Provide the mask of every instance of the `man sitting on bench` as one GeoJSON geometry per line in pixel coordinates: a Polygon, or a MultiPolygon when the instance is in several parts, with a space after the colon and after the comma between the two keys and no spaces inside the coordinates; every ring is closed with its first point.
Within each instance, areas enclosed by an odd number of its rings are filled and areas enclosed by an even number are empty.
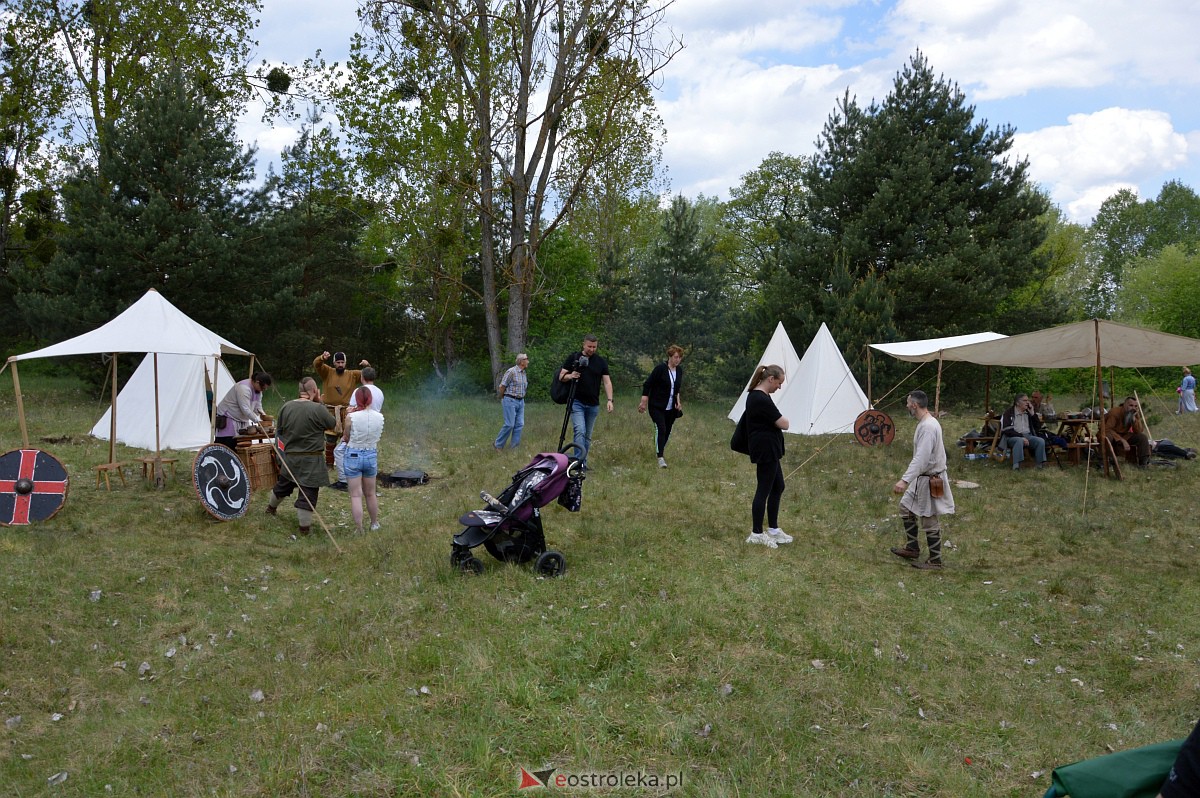
{"type": "Polygon", "coordinates": [[[1024,458],[1026,446],[1033,452],[1037,468],[1043,468],[1046,458],[1046,447],[1047,443],[1042,422],[1033,409],[1033,405],[1027,394],[1017,394],[1012,406],[1001,416],[1001,430],[1002,444],[1012,451],[1012,469],[1019,469],[1024,458]]]}
{"type": "Polygon", "coordinates": [[[1108,411],[1104,417],[1105,435],[1111,443],[1115,452],[1128,454],[1132,449],[1136,450],[1137,464],[1142,467],[1149,463],[1151,452],[1151,442],[1141,423],[1139,403],[1136,397],[1130,396],[1121,404],[1108,411]]]}

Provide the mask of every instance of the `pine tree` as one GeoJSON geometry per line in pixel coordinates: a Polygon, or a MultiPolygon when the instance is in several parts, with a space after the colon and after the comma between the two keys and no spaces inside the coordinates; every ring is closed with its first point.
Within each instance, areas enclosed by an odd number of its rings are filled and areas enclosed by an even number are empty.
{"type": "Polygon", "coordinates": [[[232,121],[216,116],[209,98],[177,69],[164,76],[153,90],[136,96],[127,118],[113,127],[105,141],[112,152],[95,167],[83,167],[62,190],[66,225],[57,254],[34,285],[26,285],[20,300],[32,329],[51,341],[96,327],[154,288],[197,321],[246,347],[264,329],[261,321],[246,311],[262,296],[265,253],[257,222],[263,210],[262,193],[244,188],[253,177],[252,152],[242,150],[234,137],[232,121]]]}
{"type": "Polygon", "coordinates": [[[798,256],[790,265],[792,276],[801,283],[815,284],[840,257],[857,281],[873,274],[893,297],[896,328],[902,337],[916,338],[986,329],[996,304],[1013,290],[1039,278],[1044,266],[1036,251],[1045,233],[1037,218],[1046,210],[1045,199],[1026,182],[1026,163],[1011,158],[1012,129],[1005,127],[989,131],[986,122],[978,122],[958,87],[935,75],[919,51],[897,76],[889,96],[863,110],[847,95],[827,122],[806,175],[812,231],[804,231],[798,256]]]}

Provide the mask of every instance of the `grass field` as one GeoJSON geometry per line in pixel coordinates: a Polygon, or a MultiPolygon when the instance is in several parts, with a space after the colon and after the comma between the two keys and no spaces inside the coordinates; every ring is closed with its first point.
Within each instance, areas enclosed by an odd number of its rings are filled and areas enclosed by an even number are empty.
{"type": "MultiPolygon", "coordinates": [[[[271,519],[258,492],[245,519],[221,524],[205,515],[188,480],[189,468],[162,490],[142,484],[97,491],[90,467],[107,460],[107,444],[85,437],[103,408],[89,392],[69,380],[21,376],[32,441],[65,462],[73,483],[64,509],[48,523],[0,531],[0,795],[504,796],[521,794],[521,771],[550,770],[573,783],[641,773],[643,787],[557,789],[561,794],[662,795],[668,778],[683,781],[668,794],[686,796],[1041,796],[1056,765],[1187,734],[1200,713],[1196,495],[1200,461],[1127,472],[1121,483],[1078,467],[1013,473],[1003,465],[961,459],[952,441],[978,423],[973,408],[943,418],[953,477],[980,484],[955,490],[959,513],[945,520],[946,570],[917,572],[887,552],[902,538],[890,489],[911,457],[912,423],[900,408],[888,408],[900,428],[893,446],[863,449],[851,437],[789,437],[782,525],[797,541],[774,551],[746,545],[753,467],[728,449],[727,406],[689,404],[667,450],[668,470],[655,467],[650,421],[636,414],[633,391],[618,391],[616,413],[599,419],[581,513],[545,508],[546,538],[567,556],[568,573],[555,581],[484,557],[485,575],[465,578],[449,568],[450,537],[482,488],[497,493],[532,453],[555,447],[562,408],[532,402],[522,452],[497,456],[490,447],[501,420],[498,403],[482,399],[430,401],[389,389],[381,466],[425,469],[434,477],[427,486],[382,491],[382,532],[354,537],[345,493],[323,492],[318,509],[345,551],[339,556],[322,532],[296,540],[290,501],[271,519]]],[[[21,445],[11,387],[0,378],[0,442],[5,450],[21,445]]],[[[1198,441],[1199,420],[1166,414],[1155,432],[1187,445],[1198,441]]]]}

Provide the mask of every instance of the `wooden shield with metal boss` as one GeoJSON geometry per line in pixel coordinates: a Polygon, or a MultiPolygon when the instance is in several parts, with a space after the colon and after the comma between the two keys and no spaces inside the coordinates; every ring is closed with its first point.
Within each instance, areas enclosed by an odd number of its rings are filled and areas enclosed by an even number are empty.
{"type": "Polygon", "coordinates": [[[247,511],[251,492],[249,477],[243,464],[232,450],[220,444],[211,444],[199,450],[196,456],[193,468],[193,484],[202,505],[209,514],[220,520],[233,520],[244,515],[247,511]]]}
{"type": "Polygon", "coordinates": [[[19,449],[0,454],[0,525],[26,525],[47,520],[56,514],[65,503],[69,482],[65,467],[52,455],[39,449],[19,449]]]}
{"type": "Polygon", "coordinates": [[[885,412],[873,409],[869,409],[859,414],[854,424],[854,434],[857,441],[864,446],[889,445],[893,442],[895,434],[895,427],[890,417],[885,412]]]}

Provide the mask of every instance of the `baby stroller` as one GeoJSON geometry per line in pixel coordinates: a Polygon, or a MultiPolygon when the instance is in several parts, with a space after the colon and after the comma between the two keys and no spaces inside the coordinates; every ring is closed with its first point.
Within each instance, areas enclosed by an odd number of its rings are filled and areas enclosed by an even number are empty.
{"type": "Polygon", "coordinates": [[[565,557],[561,552],[547,549],[541,519],[540,508],[556,499],[570,511],[577,512],[581,504],[583,473],[578,460],[563,453],[541,453],[534,456],[530,463],[515,474],[510,485],[496,498],[484,491],[479,495],[487,507],[466,513],[458,519],[464,528],[452,538],[451,565],[465,573],[481,574],[483,570],[483,563],[471,554],[472,549],[482,544],[493,557],[500,561],[523,564],[534,560],[533,570],[536,574],[557,577],[566,571],[565,557]]]}

